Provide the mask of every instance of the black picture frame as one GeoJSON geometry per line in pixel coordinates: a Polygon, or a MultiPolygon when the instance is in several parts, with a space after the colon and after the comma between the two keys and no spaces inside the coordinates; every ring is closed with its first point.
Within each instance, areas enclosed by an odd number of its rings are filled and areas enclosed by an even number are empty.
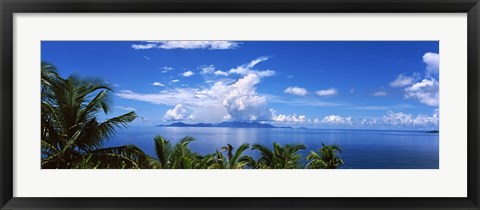
{"type": "Polygon", "coordinates": [[[1,55],[0,60],[1,66],[0,103],[0,134],[1,138],[0,149],[0,205],[1,209],[160,209],[374,209],[479,209],[479,154],[480,150],[478,140],[480,130],[478,125],[479,113],[479,69],[480,51],[479,41],[480,5],[478,0],[316,0],[233,0],[229,1],[215,0],[90,0],[86,1],[76,0],[71,1],[63,0],[0,0],[1,16],[1,55]],[[13,17],[14,13],[158,13],[200,13],[204,12],[223,13],[257,13],[261,12],[270,13],[291,12],[300,13],[422,13],[467,13],[468,23],[468,152],[468,180],[467,197],[463,198],[306,198],[145,198],[25,198],[13,197],[13,183],[15,178],[13,174],[13,111],[15,107],[13,100],[13,17]]]}

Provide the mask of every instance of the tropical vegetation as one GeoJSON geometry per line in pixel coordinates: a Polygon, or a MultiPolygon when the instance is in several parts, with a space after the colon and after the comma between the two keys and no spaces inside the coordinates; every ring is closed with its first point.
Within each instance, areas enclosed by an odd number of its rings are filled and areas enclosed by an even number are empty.
{"type": "Polygon", "coordinates": [[[306,157],[306,165],[303,167],[302,158],[299,152],[307,147],[302,144],[291,144],[283,145],[273,142],[272,148],[259,144],[242,144],[235,148],[230,143],[211,154],[201,155],[191,150],[189,144],[196,139],[188,135],[174,144],[160,135],[153,137],[154,155],[149,155],[134,145],[126,145],[114,147],[104,147],[104,144],[114,136],[117,129],[124,128],[138,116],[133,111],[112,118],[98,117],[99,115],[106,116],[111,112],[111,103],[110,96],[113,90],[109,84],[100,78],[92,77],[81,77],[77,75],[71,75],[66,78],[60,76],[56,67],[48,62],[41,62],[41,168],[46,169],[298,169],[302,168],[317,169],[330,169],[339,168],[344,162],[339,156],[341,149],[336,145],[323,145],[318,149],[318,153],[313,151],[306,157]],[[250,156],[244,154],[248,149],[259,152],[260,157],[256,160],[250,156]]]}
{"type": "Polygon", "coordinates": [[[343,161],[337,154],[341,152],[341,150],[339,146],[335,145],[326,145],[322,143],[322,148],[318,148],[318,153],[311,151],[309,155],[307,157],[308,165],[307,163],[306,168],[317,169],[321,168],[330,169],[334,169],[345,163],[343,161]]]}

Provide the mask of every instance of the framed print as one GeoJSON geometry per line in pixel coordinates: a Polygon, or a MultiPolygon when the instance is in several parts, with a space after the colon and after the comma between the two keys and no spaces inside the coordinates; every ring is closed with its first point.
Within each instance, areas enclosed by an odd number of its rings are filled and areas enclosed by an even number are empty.
{"type": "Polygon", "coordinates": [[[478,209],[478,67],[479,53],[478,34],[479,6],[476,0],[460,1],[441,0],[400,2],[396,1],[257,1],[253,2],[191,1],[40,1],[2,1],[1,114],[1,209],[65,209],[74,208],[97,209],[276,209],[346,209],[367,208],[418,209],[478,209]]]}

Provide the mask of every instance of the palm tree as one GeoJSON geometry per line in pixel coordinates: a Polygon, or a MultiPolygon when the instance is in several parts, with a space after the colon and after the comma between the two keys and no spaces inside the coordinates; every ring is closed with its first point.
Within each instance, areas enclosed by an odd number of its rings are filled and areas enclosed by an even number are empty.
{"type": "Polygon", "coordinates": [[[57,68],[53,65],[48,62],[44,61],[42,61],[41,64],[41,81],[42,87],[46,87],[49,86],[52,80],[59,77],[57,68]]]}
{"type": "Polygon", "coordinates": [[[178,143],[174,146],[171,156],[172,165],[173,168],[182,169],[189,169],[193,168],[194,163],[199,154],[192,152],[188,145],[190,143],[195,140],[194,139],[193,137],[186,136],[188,137],[185,137],[178,143]]]}
{"type": "Polygon", "coordinates": [[[41,128],[42,162],[42,168],[142,168],[148,166],[147,156],[136,146],[131,145],[107,148],[102,148],[105,141],[109,139],[114,135],[117,128],[125,127],[136,118],[135,111],[101,121],[96,116],[100,113],[108,114],[110,110],[109,96],[113,89],[100,78],[82,78],[73,74],[65,79],[59,76],[56,71],[56,67],[46,62],[42,62],[41,67],[42,89],[41,113],[42,117],[41,128]]]}
{"type": "Polygon", "coordinates": [[[252,145],[252,150],[255,149],[260,151],[261,155],[257,162],[257,168],[283,169],[292,169],[300,167],[300,163],[301,155],[297,153],[299,150],[306,149],[306,146],[302,144],[289,144],[282,146],[274,141],[273,146],[273,151],[263,145],[257,144],[252,145]]]}
{"type": "Polygon", "coordinates": [[[277,160],[278,166],[279,168],[288,169],[293,169],[298,168],[300,167],[300,163],[301,155],[297,153],[298,151],[302,149],[306,149],[306,146],[302,144],[288,144],[284,146],[283,147],[276,143],[274,143],[273,142],[275,159],[277,160]]]}
{"type": "Polygon", "coordinates": [[[155,155],[155,159],[153,158],[150,159],[150,164],[152,168],[159,169],[165,169],[170,168],[171,164],[170,158],[171,158],[172,151],[173,149],[169,141],[163,138],[163,137],[159,135],[154,138],[155,155]]]}
{"type": "Polygon", "coordinates": [[[255,165],[255,161],[249,156],[242,156],[243,152],[250,147],[248,143],[243,143],[245,144],[240,145],[233,155],[233,150],[234,150],[233,146],[229,144],[228,145],[221,148],[220,153],[217,149],[216,154],[216,159],[214,159],[214,163],[208,168],[213,169],[236,169],[251,168],[255,165]],[[227,152],[227,157],[226,157],[221,153],[225,151],[227,152]]]}
{"type": "Polygon", "coordinates": [[[189,145],[194,139],[193,137],[187,136],[182,139],[176,144],[173,147],[170,142],[163,137],[159,135],[154,138],[155,152],[155,158],[149,158],[150,166],[157,169],[187,169],[202,168],[206,168],[210,165],[213,160],[213,155],[202,156],[198,154],[191,151],[189,145]]]}
{"type": "Polygon", "coordinates": [[[307,157],[308,165],[307,163],[306,168],[310,168],[317,169],[321,168],[330,169],[335,169],[339,167],[340,165],[344,164],[343,160],[339,157],[338,157],[337,153],[341,153],[341,149],[336,145],[326,145],[322,142],[322,148],[318,149],[319,153],[312,151],[311,152],[307,157]]]}
{"type": "Polygon", "coordinates": [[[256,164],[256,168],[265,169],[274,169],[276,164],[275,163],[275,157],[272,151],[267,147],[263,145],[259,144],[253,144],[252,146],[252,150],[257,150],[260,152],[261,156],[257,161],[256,164]]]}

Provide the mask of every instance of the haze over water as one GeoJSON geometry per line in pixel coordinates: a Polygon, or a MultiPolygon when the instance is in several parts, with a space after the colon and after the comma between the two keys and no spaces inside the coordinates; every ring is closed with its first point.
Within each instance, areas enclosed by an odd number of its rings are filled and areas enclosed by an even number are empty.
{"type": "MultiPolygon", "coordinates": [[[[230,143],[235,149],[243,143],[256,143],[263,144],[271,148],[274,141],[283,145],[297,143],[306,145],[308,149],[300,151],[303,160],[311,150],[316,150],[323,144],[336,144],[342,148],[341,158],[346,162],[340,168],[347,169],[439,169],[439,133],[427,133],[423,131],[376,130],[317,129],[257,128],[224,128],[212,127],[208,128],[188,127],[165,127],[133,126],[126,129],[120,129],[115,137],[104,146],[119,146],[127,144],[134,144],[150,155],[154,155],[153,138],[157,135],[161,135],[173,143],[188,135],[197,138],[189,145],[192,150],[203,155],[214,152],[230,143]]],[[[243,154],[252,156],[256,160],[259,156],[259,151],[247,149],[243,154]]]]}

